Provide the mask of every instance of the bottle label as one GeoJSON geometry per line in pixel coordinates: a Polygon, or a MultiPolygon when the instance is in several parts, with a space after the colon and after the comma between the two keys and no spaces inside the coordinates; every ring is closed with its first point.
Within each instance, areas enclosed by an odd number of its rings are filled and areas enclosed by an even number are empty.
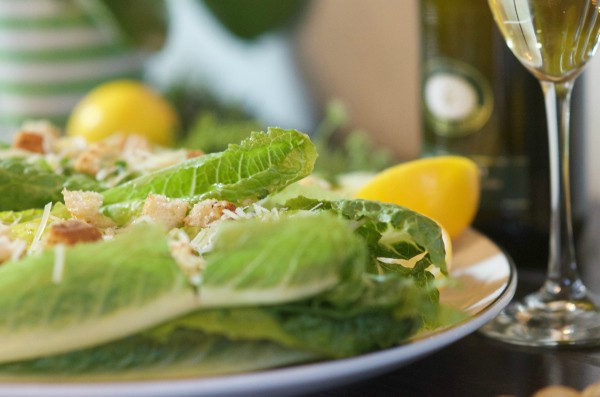
{"type": "Polygon", "coordinates": [[[461,61],[444,58],[439,58],[426,63],[424,71],[425,75],[422,89],[423,105],[425,113],[426,122],[431,124],[432,130],[438,135],[450,137],[456,137],[465,136],[475,132],[482,127],[489,119],[492,113],[494,100],[490,84],[482,74],[471,66],[461,61]]]}

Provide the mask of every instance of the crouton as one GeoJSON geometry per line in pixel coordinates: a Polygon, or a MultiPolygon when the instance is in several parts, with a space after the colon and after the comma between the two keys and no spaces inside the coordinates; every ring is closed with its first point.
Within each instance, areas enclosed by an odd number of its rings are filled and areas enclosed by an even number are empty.
{"type": "Polygon", "coordinates": [[[221,218],[224,214],[224,210],[235,211],[236,207],[233,203],[226,201],[220,201],[213,199],[207,199],[195,204],[190,212],[183,222],[189,226],[193,226],[206,227],[211,223],[221,218]]]}
{"type": "Polygon", "coordinates": [[[17,133],[13,139],[12,147],[18,149],[41,154],[53,152],[55,143],[60,136],[60,131],[53,125],[45,121],[31,121],[23,124],[22,128],[17,133]]]}
{"type": "Polygon", "coordinates": [[[140,135],[135,134],[119,135],[121,134],[115,136],[115,142],[118,146],[122,152],[141,151],[151,152],[153,150],[153,146],[151,142],[145,137],[140,135]]]}
{"type": "Polygon", "coordinates": [[[99,212],[104,198],[99,193],[88,191],[70,191],[65,188],[62,192],[65,204],[69,212],[73,218],[84,221],[102,228],[114,226],[114,221],[99,212]]]}
{"type": "Polygon", "coordinates": [[[25,253],[27,244],[24,240],[18,239],[13,240],[6,236],[0,235],[0,264],[11,260],[15,260],[21,257],[25,253]]]}
{"type": "Polygon", "coordinates": [[[50,227],[46,242],[52,245],[58,244],[73,245],[82,242],[90,242],[97,241],[102,239],[102,234],[98,228],[83,221],[73,219],[63,222],[54,224],[50,227]]]}
{"type": "Polygon", "coordinates": [[[10,244],[12,242],[5,236],[0,236],[0,263],[2,263],[8,260],[11,256],[12,252],[12,248],[10,244]]]}
{"type": "Polygon", "coordinates": [[[36,133],[29,132],[25,131],[19,131],[15,136],[12,143],[11,147],[15,149],[19,149],[35,153],[43,154],[45,153],[44,146],[44,137],[36,133]]]}
{"type": "Polygon", "coordinates": [[[154,220],[163,224],[168,229],[174,228],[182,224],[188,210],[188,203],[182,200],[176,199],[170,199],[163,195],[149,194],[144,203],[142,214],[143,216],[147,216],[154,220]]]}
{"type": "Polygon", "coordinates": [[[95,176],[101,168],[104,163],[118,157],[119,153],[119,148],[104,141],[103,141],[90,144],[88,148],[81,152],[74,161],[74,167],[76,171],[95,176]]]}
{"type": "Polygon", "coordinates": [[[204,152],[200,150],[190,149],[188,149],[186,153],[186,158],[189,159],[197,157],[204,155],[204,152]]]}
{"type": "Polygon", "coordinates": [[[60,129],[50,122],[46,120],[30,120],[23,123],[21,129],[27,131],[39,134],[46,138],[50,140],[58,139],[61,135],[60,129]]]}

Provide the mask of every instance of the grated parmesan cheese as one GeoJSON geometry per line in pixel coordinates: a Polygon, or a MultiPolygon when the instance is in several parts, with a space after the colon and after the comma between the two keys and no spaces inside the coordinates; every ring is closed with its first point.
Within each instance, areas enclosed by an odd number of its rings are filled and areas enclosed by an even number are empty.
{"type": "Polygon", "coordinates": [[[54,263],[52,277],[52,282],[55,284],[59,284],[62,280],[63,273],[65,261],[65,244],[56,244],[54,250],[54,263]]]}
{"type": "Polygon", "coordinates": [[[191,248],[201,255],[208,252],[212,249],[214,241],[215,232],[216,228],[214,226],[214,224],[206,228],[201,229],[192,240],[189,244],[191,248]]]}
{"type": "Polygon", "coordinates": [[[285,212],[287,210],[285,208],[277,209],[279,208],[274,208],[270,210],[255,203],[251,207],[253,208],[245,207],[237,207],[234,212],[228,209],[223,209],[223,216],[220,218],[226,220],[230,219],[233,220],[247,219],[254,218],[258,216],[266,217],[267,216],[271,216],[275,219],[279,218],[281,212],[285,212]]]}
{"type": "Polygon", "coordinates": [[[310,209],[309,208],[309,212],[313,212],[315,211],[323,205],[323,202],[320,202],[314,206],[310,209]]]}
{"type": "Polygon", "coordinates": [[[240,220],[243,216],[238,213],[237,208],[235,212],[228,209],[223,209],[223,218],[226,219],[240,220]]]}
{"type": "Polygon", "coordinates": [[[52,203],[50,202],[44,206],[44,210],[40,222],[40,224],[37,230],[29,248],[27,252],[29,254],[34,253],[32,252],[37,252],[40,241],[43,234],[46,228],[50,216],[50,212],[52,207],[52,203]]]}
{"type": "Polygon", "coordinates": [[[181,230],[177,229],[173,229],[169,234],[169,248],[172,256],[178,265],[181,271],[186,274],[190,283],[197,287],[202,279],[201,274],[205,266],[205,260],[202,256],[195,253],[192,246],[190,244],[189,236],[181,230]]]}

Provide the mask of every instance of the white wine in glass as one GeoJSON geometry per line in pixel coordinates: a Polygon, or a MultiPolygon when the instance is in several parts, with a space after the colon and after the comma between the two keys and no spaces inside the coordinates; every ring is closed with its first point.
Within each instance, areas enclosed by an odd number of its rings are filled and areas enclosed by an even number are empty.
{"type": "Polygon", "coordinates": [[[578,275],[572,230],[569,170],[569,144],[570,100],[574,81],[595,53],[600,35],[600,11],[597,0],[488,0],[493,16],[509,47],[522,64],[540,81],[544,95],[547,115],[550,157],[551,199],[549,258],[546,280],[538,291],[512,303],[496,318],[482,328],[482,332],[490,337],[514,344],[529,346],[575,346],[600,344],[600,307],[598,301],[587,289],[578,275]]]}

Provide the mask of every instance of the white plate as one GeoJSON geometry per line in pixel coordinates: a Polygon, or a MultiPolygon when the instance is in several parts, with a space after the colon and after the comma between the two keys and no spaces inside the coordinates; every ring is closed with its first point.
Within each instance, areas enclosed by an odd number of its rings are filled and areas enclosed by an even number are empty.
{"type": "Polygon", "coordinates": [[[454,327],[419,336],[401,346],[356,357],[246,374],[198,379],[103,383],[72,383],[68,384],[24,383],[0,383],[0,396],[61,396],[111,397],[162,396],[254,396],[275,395],[282,396],[313,392],[368,378],[407,364],[436,351],[473,332],[497,315],[512,299],[516,288],[516,272],[511,262],[497,246],[480,234],[470,230],[454,243],[454,256],[451,275],[459,281],[456,286],[444,288],[441,292],[441,301],[465,311],[472,316],[466,321],[454,327]]]}

